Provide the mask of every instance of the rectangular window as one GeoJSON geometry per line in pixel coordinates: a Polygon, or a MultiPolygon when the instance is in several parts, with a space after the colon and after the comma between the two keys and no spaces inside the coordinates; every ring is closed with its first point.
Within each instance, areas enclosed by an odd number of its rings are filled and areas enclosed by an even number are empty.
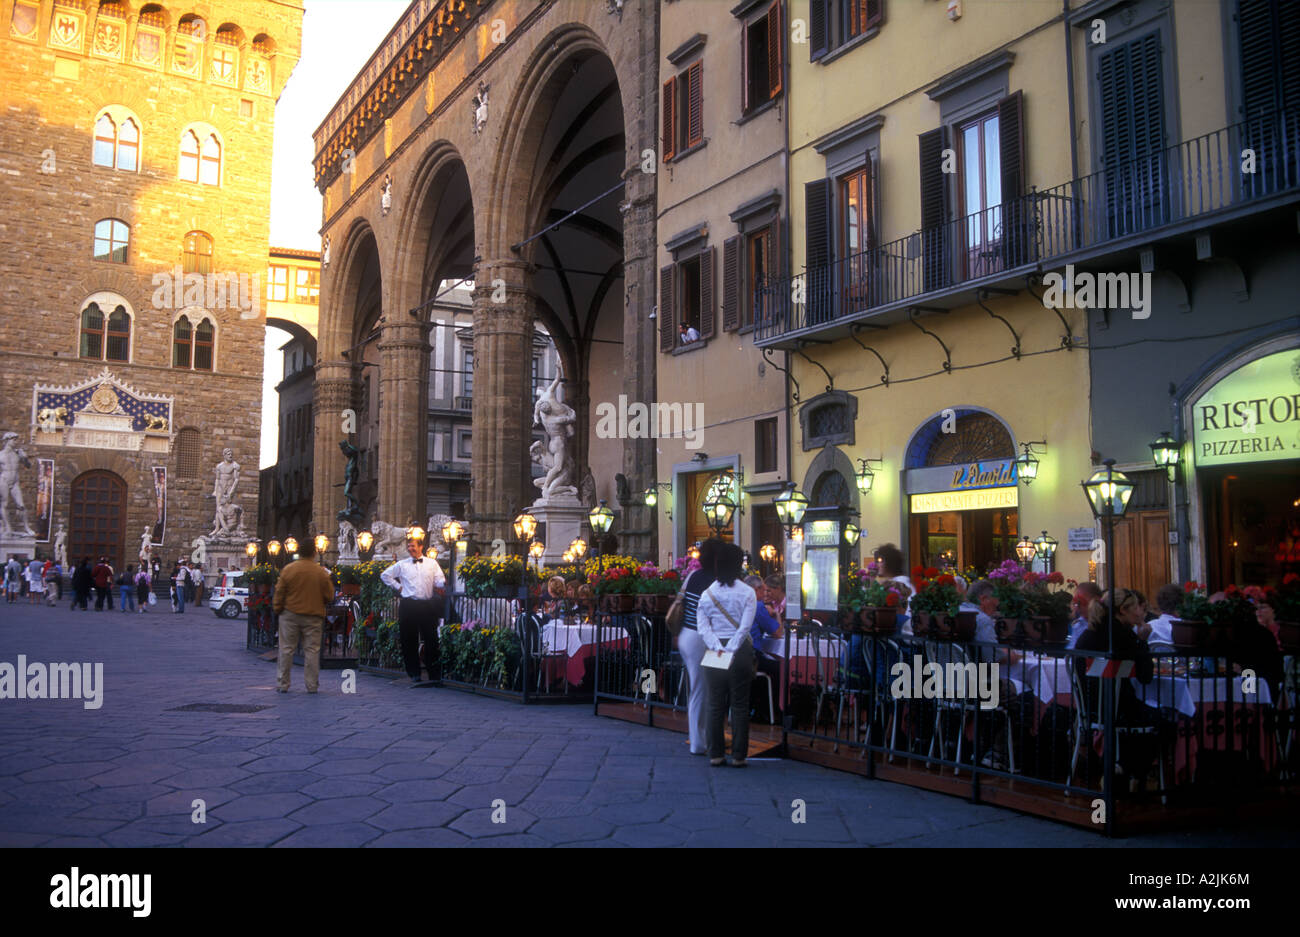
{"type": "Polygon", "coordinates": [[[473,372],[474,356],[472,348],[462,348],[462,396],[471,397],[473,390],[473,372]]]}
{"type": "Polygon", "coordinates": [[[696,257],[679,264],[678,277],[681,284],[679,327],[684,326],[688,336],[679,335],[679,340],[685,342],[692,330],[698,335],[700,331],[700,309],[701,279],[700,258],[696,257]]]}
{"type": "Polygon", "coordinates": [[[748,112],[776,97],[782,89],[782,73],[783,31],[781,25],[781,6],[778,0],[767,9],[765,14],[744,27],[745,56],[744,61],[744,110],[748,112]]]}
{"type": "Polygon", "coordinates": [[[755,473],[764,473],[777,471],[777,417],[755,420],[755,473]]]}
{"type": "Polygon", "coordinates": [[[541,372],[541,365],[542,361],[540,355],[534,355],[532,359],[532,364],[531,377],[533,389],[533,395],[535,400],[540,397],[543,390],[541,372]]]}
{"type": "Polygon", "coordinates": [[[295,301],[315,304],[319,302],[319,283],[320,275],[319,270],[308,268],[296,268],[295,273],[296,282],[295,287],[295,301]]]}
{"type": "Polygon", "coordinates": [[[1001,233],[1001,163],[999,114],[995,111],[984,115],[958,128],[961,208],[965,220],[963,228],[968,278],[996,272],[1000,255],[997,243],[1001,233]]]}
{"type": "Polygon", "coordinates": [[[661,103],[663,110],[662,140],[663,158],[665,162],[679,155],[684,151],[703,142],[703,107],[702,62],[696,62],[679,75],[664,82],[661,103]]]}
{"type": "Polygon", "coordinates": [[[870,167],[865,166],[840,178],[839,187],[840,230],[839,235],[840,256],[844,258],[840,277],[842,312],[857,312],[870,306],[869,284],[870,256],[867,252],[874,246],[872,235],[872,193],[870,167]]]}
{"type": "Polygon", "coordinates": [[[468,460],[472,458],[472,437],[470,431],[464,431],[457,434],[457,458],[464,460],[468,460]]]}
{"type": "MultiPolygon", "coordinates": [[[[744,278],[742,301],[740,312],[740,326],[745,327],[753,324],[758,304],[765,299],[762,291],[767,278],[771,273],[772,244],[771,229],[766,227],[747,236],[746,241],[744,278]]],[[[763,311],[758,309],[758,317],[760,321],[769,321],[763,311]]]]}
{"type": "Polygon", "coordinates": [[[271,265],[268,270],[267,289],[267,300],[272,301],[287,301],[288,295],[289,271],[288,266],[271,265]]]}
{"type": "Polygon", "coordinates": [[[809,0],[809,39],[811,60],[816,61],[841,46],[881,25],[884,17],[884,0],[809,0]]]}

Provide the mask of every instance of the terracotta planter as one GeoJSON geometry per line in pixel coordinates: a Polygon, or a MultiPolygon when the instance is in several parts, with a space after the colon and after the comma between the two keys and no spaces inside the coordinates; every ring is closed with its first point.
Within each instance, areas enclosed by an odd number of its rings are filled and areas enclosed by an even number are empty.
{"type": "Polygon", "coordinates": [[[675,597],[674,595],[657,594],[649,597],[653,601],[650,603],[653,610],[652,614],[666,614],[672,603],[675,597]]]}
{"type": "Polygon", "coordinates": [[[895,633],[897,626],[897,609],[888,607],[877,607],[862,610],[864,628],[867,633],[882,635],[891,635],[895,633]]]}
{"type": "Polygon", "coordinates": [[[998,642],[1016,647],[1038,647],[1050,645],[1063,645],[1067,637],[1067,629],[1053,626],[1048,616],[1032,616],[1024,619],[997,619],[995,625],[998,642]]]}
{"type": "Polygon", "coordinates": [[[359,596],[361,591],[360,584],[341,584],[339,587],[340,594],[347,596],[359,596]]]}
{"type": "Polygon", "coordinates": [[[1278,622],[1278,637],[1284,654],[1300,655],[1300,622],[1278,622]]]}
{"type": "Polygon", "coordinates": [[[943,616],[943,627],[947,632],[946,636],[952,640],[966,642],[975,641],[977,621],[977,612],[971,611],[958,611],[955,619],[949,616],[943,616]]]}
{"type": "Polygon", "coordinates": [[[258,583],[257,586],[257,592],[260,594],[269,594],[271,590],[271,585],[266,583],[258,583]]]}
{"type": "Polygon", "coordinates": [[[1211,625],[1205,622],[1174,620],[1171,627],[1172,642],[1176,649],[1217,656],[1226,654],[1231,644],[1231,629],[1225,625],[1211,625]]]}

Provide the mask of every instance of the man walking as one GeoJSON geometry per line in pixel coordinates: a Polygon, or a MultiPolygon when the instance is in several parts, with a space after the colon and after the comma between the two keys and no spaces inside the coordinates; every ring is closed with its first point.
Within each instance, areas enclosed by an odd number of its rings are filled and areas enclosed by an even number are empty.
{"type": "Polygon", "coordinates": [[[177,567],[173,575],[174,612],[184,614],[188,579],[189,577],[186,561],[182,559],[178,561],[177,567]]]}
{"type": "Polygon", "coordinates": [[[277,678],[277,693],[288,693],[294,650],[301,638],[304,660],[304,683],[309,694],[318,692],[322,633],[326,608],[334,599],[334,588],[328,572],[315,561],[316,548],[312,538],[305,538],[299,548],[299,559],[289,564],[281,573],[275,587],[273,607],[278,616],[279,652],[277,678]]]}
{"type": "Polygon", "coordinates": [[[419,640],[424,640],[424,663],[430,682],[439,679],[439,653],[438,622],[443,613],[442,589],[445,585],[445,576],[435,558],[422,556],[420,540],[407,539],[408,557],[389,566],[381,575],[382,582],[400,593],[398,616],[399,634],[405,667],[413,685],[420,684],[419,640]]]}

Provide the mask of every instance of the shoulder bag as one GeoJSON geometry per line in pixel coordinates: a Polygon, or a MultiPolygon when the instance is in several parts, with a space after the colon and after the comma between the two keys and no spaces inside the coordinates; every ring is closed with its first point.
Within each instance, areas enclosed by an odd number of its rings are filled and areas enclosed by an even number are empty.
{"type": "Polygon", "coordinates": [[[665,622],[670,634],[676,637],[683,629],[684,622],[685,588],[683,587],[671,604],[665,616],[665,622]]]}

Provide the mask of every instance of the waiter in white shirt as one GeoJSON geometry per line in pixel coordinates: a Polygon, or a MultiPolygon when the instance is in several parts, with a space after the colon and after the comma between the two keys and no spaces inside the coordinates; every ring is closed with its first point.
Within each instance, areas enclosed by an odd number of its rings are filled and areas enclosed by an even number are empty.
{"type": "Polygon", "coordinates": [[[398,616],[400,642],[406,670],[414,685],[420,683],[419,640],[424,641],[424,665],[430,680],[437,680],[439,655],[438,623],[443,614],[444,605],[442,591],[445,585],[445,576],[436,559],[422,555],[420,541],[412,538],[407,540],[408,557],[388,567],[381,575],[381,582],[400,593],[398,616]]]}

